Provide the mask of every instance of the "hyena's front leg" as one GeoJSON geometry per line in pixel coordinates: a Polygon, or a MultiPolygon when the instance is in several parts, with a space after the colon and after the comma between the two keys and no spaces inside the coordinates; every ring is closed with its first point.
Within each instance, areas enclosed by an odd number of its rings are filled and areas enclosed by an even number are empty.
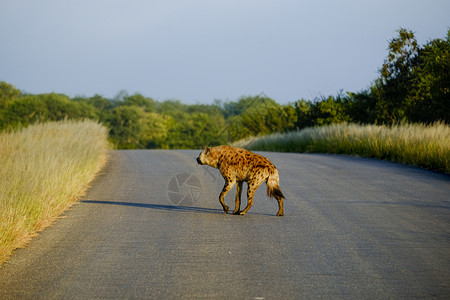
{"type": "Polygon", "coordinates": [[[224,199],[225,196],[233,186],[236,183],[233,181],[227,181],[226,179],[225,184],[220,194],[219,199],[220,202],[222,206],[225,213],[228,213],[229,207],[225,204],[224,199]]]}
{"type": "Polygon", "coordinates": [[[248,200],[246,208],[242,211],[241,210],[240,215],[245,215],[251,207],[253,204],[253,198],[257,188],[261,185],[263,181],[259,182],[260,181],[252,181],[248,182],[248,187],[247,196],[248,200]]]}
{"type": "Polygon", "coordinates": [[[242,189],[243,181],[239,181],[237,182],[236,191],[235,205],[235,209],[233,212],[235,215],[240,213],[240,209],[241,199],[242,189]]]}

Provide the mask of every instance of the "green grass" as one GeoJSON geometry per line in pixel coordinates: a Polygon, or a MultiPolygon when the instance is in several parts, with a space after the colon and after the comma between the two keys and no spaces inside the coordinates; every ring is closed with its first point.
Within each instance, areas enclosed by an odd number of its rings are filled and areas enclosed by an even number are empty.
{"type": "Polygon", "coordinates": [[[234,143],[234,146],[246,148],[252,150],[291,152],[345,154],[383,159],[440,171],[450,173],[450,126],[440,123],[430,125],[416,124],[401,124],[390,126],[339,124],[314,128],[309,128],[299,131],[251,138],[234,143]]]}
{"type": "Polygon", "coordinates": [[[6,260],[15,248],[22,247],[38,232],[51,224],[56,218],[82,195],[96,175],[107,161],[107,151],[109,147],[107,140],[108,131],[104,126],[92,121],[73,122],[72,120],[34,125],[18,131],[0,134],[0,264],[6,260]]]}

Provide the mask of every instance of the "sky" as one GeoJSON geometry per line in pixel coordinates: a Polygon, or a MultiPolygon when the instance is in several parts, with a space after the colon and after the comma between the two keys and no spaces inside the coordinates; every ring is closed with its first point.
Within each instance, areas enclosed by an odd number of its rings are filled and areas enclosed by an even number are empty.
{"type": "Polygon", "coordinates": [[[403,27],[414,31],[420,46],[435,38],[445,38],[450,24],[450,1],[444,0],[188,0],[0,0],[0,81],[6,81],[24,92],[36,94],[53,92],[65,94],[71,97],[81,96],[90,97],[98,94],[111,99],[124,90],[130,95],[138,93],[159,101],[175,99],[188,104],[204,103],[211,104],[216,100],[237,101],[240,97],[264,94],[282,104],[338,94],[340,90],[355,92],[367,89],[376,78],[387,54],[388,41],[396,36],[396,31],[403,27]]]}

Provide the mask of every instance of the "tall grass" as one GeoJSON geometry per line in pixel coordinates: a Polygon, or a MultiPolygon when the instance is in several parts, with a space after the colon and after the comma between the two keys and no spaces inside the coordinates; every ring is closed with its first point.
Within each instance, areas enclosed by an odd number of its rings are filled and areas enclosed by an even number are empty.
{"type": "Polygon", "coordinates": [[[36,233],[52,223],[57,217],[80,197],[107,160],[107,151],[109,147],[107,140],[107,129],[98,123],[91,121],[64,121],[34,125],[18,131],[0,134],[0,264],[5,261],[15,248],[24,246],[36,233]]]}
{"type": "Polygon", "coordinates": [[[436,123],[431,125],[415,124],[401,124],[390,126],[362,125],[350,124],[337,124],[315,128],[309,128],[299,131],[291,132],[284,134],[275,134],[238,141],[233,145],[254,150],[292,152],[312,152],[355,155],[388,160],[450,173],[450,127],[442,123],[436,123]]]}

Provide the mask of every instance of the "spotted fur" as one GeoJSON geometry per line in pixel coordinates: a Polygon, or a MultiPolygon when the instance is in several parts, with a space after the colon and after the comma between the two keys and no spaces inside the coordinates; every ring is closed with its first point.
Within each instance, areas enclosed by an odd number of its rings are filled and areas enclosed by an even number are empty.
{"type": "Polygon", "coordinates": [[[277,216],[284,216],[283,201],[284,196],[279,187],[279,175],[276,168],[267,158],[244,149],[225,146],[219,146],[217,147],[207,147],[202,151],[196,161],[202,165],[208,165],[215,168],[218,168],[225,181],[225,184],[220,194],[219,199],[225,213],[228,213],[228,207],[224,201],[224,197],[235,184],[237,184],[235,201],[236,205],[233,214],[245,215],[253,204],[253,199],[256,189],[265,181],[267,185],[267,196],[277,198],[279,208],[277,216]],[[242,187],[244,181],[248,183],[247,197],[248,201],[245,209],[240,211],[242,187]]]}

